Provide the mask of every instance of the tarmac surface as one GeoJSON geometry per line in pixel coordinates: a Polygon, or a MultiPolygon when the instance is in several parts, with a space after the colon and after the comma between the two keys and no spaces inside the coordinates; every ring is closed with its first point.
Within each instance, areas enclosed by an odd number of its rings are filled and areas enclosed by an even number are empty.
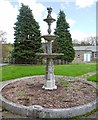
{"type": "Polygon", "coordinates": [[[7,63],[0,63],[0,67],[1,66],[9,65],[7,63]]]}

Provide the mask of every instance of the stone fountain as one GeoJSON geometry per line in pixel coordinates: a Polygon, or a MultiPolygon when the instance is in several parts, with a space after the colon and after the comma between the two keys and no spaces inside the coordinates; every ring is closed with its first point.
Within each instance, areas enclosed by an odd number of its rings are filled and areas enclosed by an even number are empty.
{"type": "Polygon", "coordinates": [[[55,84],[54,69],[53,58],[54,58],[59,55],[64,55],[61,53],[52,53],[52,41],[56,39],[56,36],[55,35],[51,35],[51,23],[52,23],[57,20],[53,19],[51,15],[52,9],[50,6],[48,9],[47,7],[48,13],[47,18],[43,20],[46,22],[47,22],[48,26],[48,35],[44,35],[40,38],[44,38],[47,42],[47,49],[46,53],[37,53],[38,56],[41,56],[46,58],[46,80],[45,80],[43,88],[46,89],[50,90],[57,89],[57,86],[55,84]]]}
{"type": "MultiPolygon", "coordinates": [[[[96,93],[96,92],[93,91],[98,90],[96,85],[84,79],[76,77],[58,76],[59,78],[63,78],[64,80],[68,80],[70,83],[79,82],[80,88],[82,88],[82,90],[80,89],[74,90],[74,87],[76,86],[71,87],[72,91],[73,89],[75,94],[78,90],[80,91],[78,93],[80,93],[84,95],[77,98],[79,99],[76,99],[77,94],[76,93],[75,100],[83,101],[81,102],[83,103],[77,106],[72,106],[71,105],[71,101],[69,107],[61,108],[63,107],[57,108],[57,107],[50,108],[52,107],[47,107],[47,108],[42,106],[39,101],[41,100],[45,101],[44,104],[47,104],[48,100],[47,102],[48,97],[45,96],[43,100],[42,97],[44,96],[39,96],[39,93],[37,94],[38,96],[36,96],[36,92],[35,92],[32,94],[27,94],[28,92],[27,91],[31,89],[32,91],[34,88],[34,92],[36,90],[35,87],[39,89],[36,89],[40,92],[40,90],[44,91],[36,84],[34,84],[38,86],[33,87],[32,84],[33,86],[32,82],[35,82],[36,79],[39,80],[40,85],[41,85],[40,81],[42,80],[40,76],[33,76],[29,77],[26,77],[20,78],[13,80],[7,81],[2,84],[0,88],[0,102],[2,102],[2,107],[14,113],[21,115],[21,119],[23,117],[28,119],[28,118],[32,119],[37,118],[60,118],[71,118],[73,117],[82,115],[92,111],[92,110],[96,109],[96,105],[98,104],[98,97],[92,101],[89,102],[84,104],[84,101],[86,97],[88,101],[91,96],[89,96],[85,97],[85,92],[87,95],[87,89],[92,86],[92,89],[89,90],[94,92],[92,93],[93,95],[94,93],[96,98],[96,93]],[[27,101],[25,105],[24,106],[21,102],[22,98],[24,100],[26,100],[34,101],[32,98],[36,98],[35,99],[35,102],[38,98],[37,104],[36,102],[28,106],[26,104],[28,104],[28,101],[27,101]],[[26,89],[26,93],[23,97],[22,93],[21,95],[17,94],[21,90],[23,90],[23,94],[25,91],[25,87],[23,88],[24,85],[30,89],[26,89]],[[7,98],[9,92],[13,100],[7,99],[7,98]],[[17,97],[18,98],[19,98],[20,104],[15,102],[17,97]],[[6,98],[3,93],[3,89],[5,94],[6,93],[8,93],[7,94],[6,98]],[[31,83],[31,86],[27,86],[29,82],[31,83]],[[87,87],[86,92],[85,90],[85,84],[87,87]],[[12,95],[13,94],[16,96],[12,97],[12,95]],[[81,85],[81,84],[84,85],[84,87],[82,86],[81,85]],[[84,97],[84,99],[80,99],[83,97],[84,97]],[[22,89],[19,88],[23,87],[22,88],[22,89]],[[40,97],[41,99],[38,99],[40,97]],[[16,87],[15,85],[16,83],[16,87]],[[19,89],[16,89],[17,88],[19,89]],[[5,91],[6,89],[6,92],[5,91]]],[[[47,44],[48,48],[46,53],[37,53],[37,55],[40,55],[46,58],[47,62],[46,63],[46,78],[44,83],[42,82],[44,85],[43,88],[49,90],[57,89],[57,86],[55,85],[54,68],[53,63],[53,59],[58,55],[64,55],[62,54],[52,53],[52,41],[55,40],[56,36],[55,35],[51,35],[51,23],[55,21],[56,20],[51,17],[52,8],[47,8],[48,12],[48,15],[46,19],[44,19],[48,24],[49,28],[48,29],[48,35],[43,35],[42,38],[44,38],[47,42],[47,44]]],[[[56,102],[53,101],[57,100],[53,98],[55,97],[51,97],[52,99],[54,105],[55,103],[55,107],[57,104],[61,105],[56,101],[56,102]]],[[[61,99],[56,99],[61,101],[58,102],[62,103],[66,102],[66,101],[66,97],[61,100],[61,99]]],[[[59,95],[61,96],[58,98],[61,98],[62,91],[61,89],[61,93],[57,92],[58,96],[59,95]]],[[[51,92],[49,91],[45,91],[46,94],[46,95],[51,92]]],[[[67,98],[68,103],[67,101],[67,106],[69,102],[67,98]]],[[[42,76],[43,79],[45,77],[43,76],[42,76]]],[[[42,94],[45,95],[44,93],[40,93],[42,94]]],[[[55,95],[55,91],[51,91],[54,92],[55,95]]],[[[61,86],[60,90],[61,88],[63,89],[61,86]]],[[[91,93],[89,91],[90,95],[91,93]]],[[[76,83],[74,84],[77,85],[76,83]]],[[[58,89],[59,91],[59,86],[58,89]]],[[[73,98],[72,101],[73,103],[73,98]]],[[[70,87],[70,85],[68,86],[70,87]]],[[[67,95],[69,95],[68,93],[67,95]]],[[[74,104],[76,105],[76,103],[74,104]]],[[[63,90],[66,91],[64,93],[67,91],[63,90]]]]}

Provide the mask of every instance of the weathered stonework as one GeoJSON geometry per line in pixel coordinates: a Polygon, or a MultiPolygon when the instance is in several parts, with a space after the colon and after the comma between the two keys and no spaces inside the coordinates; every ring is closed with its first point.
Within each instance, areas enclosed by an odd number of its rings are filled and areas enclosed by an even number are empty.
{"type": "Polygon", "coordinates": [[[56,20],[51,17],[52,8],[50,7],[51,8],[47,8],[48,12],[47,18],[43,20],[46,22],[47,22],[48,26],[48,35],[43,35],[42,38],[44,38],[47,42],[47,47],[45,55],[44,53],[40,53],[36,55],[40,55],[46,58],[46,80],[44,84],[43,88],[46,89],[50,90],[57,89],[57,86],[55,84],[54,69],[53,58],[58,55],[59,55],[61,54],[52,53],[52,41],[56,39],[56,36],[54,35],[50,35],[51,33],[51,23],[55,21],[56,20]]]}
{"type": "MultiPolygon", "coordinates": [[[[37,105],[30,106],[26,106],[19,104],[14,103],[6,99],[2,96],[2,94],[0,94],[0,98],[0,100],[2,103],[2,107],[12,112],[17,114],[22,115],[22,117],[40,118],[71,118],[75,116],[81,115],[91,111],[96,108],[96,106],[98,102],[98,98],[95,99],[97,100],[90,102],[92,103],[84,104],[86,105],[82,105],[75,107],[67,108],[55,109],[45,108],[41,106],[37,105]]],[[[77,78],[73,77],[59,76],[58,77],[64,78],[70,80],[79,80],[83,82],[87,82],[87,84],[91,84],[92,86],[96,87],[96,85],[81,78],[80,79],[76,77],[77,78]]],[[[1,93],[1,90],[7,85],[16,81],[24,80],[26,78],[41,77],[39,76],[34,76],[30,77],[27,77],[14,80],[8,81],[4,84],[2,86],[0,90],[0,93],[1,93]]]]}

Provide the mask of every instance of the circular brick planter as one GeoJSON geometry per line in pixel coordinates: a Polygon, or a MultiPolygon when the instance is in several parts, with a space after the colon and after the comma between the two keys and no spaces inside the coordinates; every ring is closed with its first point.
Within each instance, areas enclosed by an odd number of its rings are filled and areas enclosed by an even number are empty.
{"type": "MultiPolygon", "coordinates": [[[[96,105],[98,101],[98,98],[95,99],[97,100],[90,102],[92,103],[90,103],[83,105],[75,107],[67,108],[51,109],[53,108],[49,109],[51,108],[45,108],[41,106],[37,105],[30,106],[26,106],[14,103],[10,101],[9,101],[2,96],[2,95],[1,93],[0,96],[0,101],[2,101],[2,107],[14,113],[19,114],[25,117],[40,118],[72,118],[72,117],[81,115],[91,111],[96,108],[96,105]]],[[[83,82],[85,82],[92,85],[92,86],[96,87],[95,84],[92,83],[84,80],[80,78],[68,77],[65,76],[66,79],[74,80],[78,80],[77,79],[83,82]]],[[[2,87],[0,89],[0,94],[1,92],[1,90],[7,85],[16,81],[22,80],[25,78],[19,78],[21,79],[17,79],[9,81],[8,81],[4,84],[2,84],[2,87]]],[[[24,77],[27,78],[33,78],[31,77],[24,77]]],[[[39,76],[38,76],[36,77],[41,77],[39,76]]],[[[35,77],[34,75],[33,77],[35,77]]]]}

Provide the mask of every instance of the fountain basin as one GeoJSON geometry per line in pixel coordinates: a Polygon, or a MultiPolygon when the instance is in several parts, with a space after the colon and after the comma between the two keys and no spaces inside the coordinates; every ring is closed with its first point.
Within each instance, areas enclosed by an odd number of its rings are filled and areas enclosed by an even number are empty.
{"type": "Polygon", "coordinates": [[[43,38],[48,41],[50,41],[55,40],[57,36],[53,35],[51,35],[47,34],[49,35],[44,35],[40,38],[43,38]]]}
{"type": "Polygon", "coordinates": [[[47,58],[55,58],[57,56],[61,56],[65,54],[59,53],[36,53],[36,55],[41,56],[47,58]]]}
{"type": "MultiPolygon", "coordinates": [[[[25,106],[20,104],[14,103],[13,102],[8,100],[0,94],[0,101],[2,102],[2,106],[6,109],[17,114],[19,114],[25,117],[38,118],[71,118],[75,116],[81,115],[91,111],[96,108],[97,102],[98,104],[98,98],[95,98],[97,99],[89,103],[83,105],[75,106],[77,107],[65,108],[45,108],[39,105],[35,105],[37,104],[30,106],[25,106]]],[[[0,92],[1,92],[3,88],[4,90],[4,86],[5,87],[9,84],[19,81],[24,81],[25,78],[27,79],[29,78],[38,77],[42,77],[40,76],[30,76],[32,77],[27,77],[17,79],[13,81],[14,80],[9,81],[1,86],[3,87],[1,89],[0,87],[0,92]]],[[[91,82],[86,81],[81,79],[80,81],[84,83],[90,84],[96,88],[96,85],[91,83],[91,82]]],[[[65,76],[66,79],[74,80],[76,81],[77,79],[71,77],[67,77],[65,76]]]]}

